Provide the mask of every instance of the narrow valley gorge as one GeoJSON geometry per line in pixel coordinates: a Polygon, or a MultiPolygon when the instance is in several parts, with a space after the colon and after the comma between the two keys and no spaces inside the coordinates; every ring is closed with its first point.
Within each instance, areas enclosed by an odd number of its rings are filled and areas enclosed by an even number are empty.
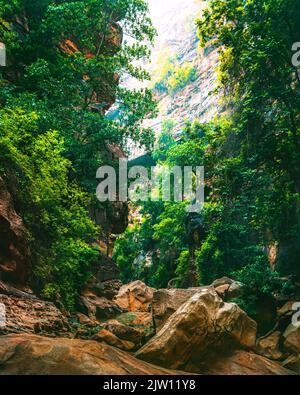
{"type": "MultiPolygon", "coordinates": [[[[242,375],[300,375],[300,326],[297,313],[300,307],[300,200],[299,196],[300,144],[300,99],[299,68],[291,65],[289,57],[292,40],[300,41],[300,8],[296,0],[288,0],[285,5],[279,0],[253,1],[166,0],[163,6],[158,0],[69,0],[17,0],[10,3],[0,0],[0,42],[5,43],[7,54],[6,66],[0,69],[0,375],[125,375],[129,376],[242,375]],[[128,162],[129,171],[138,165],[150,172],[155,166],[205,168],[205,200],[202,212],[186,212],[187,201],[162,201],[158,198],[135,202],[119,200],[121,188],[113,191],[111,201],[99,201],[96,173],[101,166],[113,167],[119,177],[121,160],[128,162]]],[[[198,183],[193,172],[192,187],[198,183]]],[[[176,182],[170,194],[175,196],[176,182]]]]}

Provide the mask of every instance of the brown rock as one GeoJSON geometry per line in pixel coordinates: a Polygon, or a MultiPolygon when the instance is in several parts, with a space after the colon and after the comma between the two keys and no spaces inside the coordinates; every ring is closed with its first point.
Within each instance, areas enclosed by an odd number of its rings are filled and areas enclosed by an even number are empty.
{"type": "Polygon", "coordinates": [[[295,372],[298,374],[300,374],[300,354],[294,354],[287,358],[282,364],[282,366],[295,372]]]}
{"type": "Polygon", "coordinates": [[[136,329],[130,326],[126,325],[123,324],[116,320],[111,320],[107,323],[103,325],[105,329],[106,329],[122,340],[128,341],[134,343],[135,347],[136,348],[137,348],[141,345],[142,339],[142,333],[136,329]]]}
{"type": "Polygon", "coordinates": [[[30,272],[31,262],[31,257],[26,229],[20,216],[16,213],[13,200],[11,195],[7,189],[3,180],[0,176],[0,278],[4,281],[20,285],[26,284],[30,272]]]}
{"type": "Polygon", "coordinates": [[[119,316],[118,319],[119,322],[127,323],[129,326],[138,327],[143,327],[148,326],[153,324],[152,314],[151,313],[143,312],[128,312],[130,313],[125,313],[119,316]]]}
{"type": "Polygon", "coordinates": [[[154,291],[153,297],[152,308],[152,312],[155,324],[157,330],[161,328],[172,314],[177,311],[180,306],[185,303],[196,293],[201,289],[199,288],[191,288],[187,289],[162,289],[154,291]]]}
{"type": "Polygon", "coordinates": [[[241,282],[235,281],[227,277],[223,277],[214,281],[211,286],[215,288],[221,298],[225,301],[230,301],[236,299],[241,299],[241,301],[247,292],[248,297],[250,293],[255,297],[256,301],[253,306],[253,315],[258,325],[258,331],[261,335],[271,331],[274,327],[276,323],[277,315],[277,305],[275,300],[273,296],[262,293],[256,290],[247,289],[247,287],[243,284],[241,282]]]}
{"type": "Polygon", "coordinates": [[[133,313],[124,313],[118,316],[114,319],[107,322],[101,324],[101,327],[107,330],[113,334],[121,340],[130,342],[134,344],[134,351],[138,350],[141,346],[145,344],[154,334],[153,320],[151,313],[138,313],[140,312],[133,313]]]}
{"type": "Polygon", "coordinates": [[[285,337],[284,345],[286,349],[298,354],[300,353],[300,326],[294,326],[292,323],[286,330],[283,336],[285,337]]]}
{"type": "Polygon", "coordinates": [[[229,285],[229,286],[235,281],[227,277],[223,277],[223,278],[215,280],[212,284],[211,286],[215,288],[217,288],[224,285],[229,285]]]}
{"type": "Polygon", "coordinates": [[[229,284],[223,284],[225,285],[221,285],[215,288],[215,289],[218,294],[222,299],[226,298],[226,296],[230,286],[229,284]]]}
{"type": "Polygon", "coordinates": [[[124,286],[119,290],[118,295],[113,299],[119,307],[125,310],[132,312],[136,312],[138,311],[143,312],[147,312],[150,310],[150,306],[152,302],[154,290],[146,285],[140,281],[136,281],[124,286]]]}
{"type": "Polygon", "coordinates": [[[138,331],[141,335],[143,344],[147,342],[155,333],[153,323],[153,318],[151,313],[135,312],[131,312],[122,314],[115,319],[122,324],[133,328],[138,331]]]}
{"type": "Polygon", "coordinates": [[[269,336],[259,341],[257,349],[257,352],[261,355],[267,358],[274,360],[280,360],[283,358],[283,354],[280,350],[280,343],[282,335],[281,332],[277,331],[275,332],[269,336]]]}
{"type": "Polygon", "coordinates": [[[245,292],[245,286],[241,282],[235,281],[231,284],[230,284],[229,288],[226,294],[227,300],[231,300],[237,298],[239,298],[243,296],[245,292]]]}
{"type": "Polygon", "coordinates": [[[16,288],[9,284],[4,282],[0,281],[0,294],[3,294],[8,296],[12,296],[25,299],[37,300],[38,298],[34,295],[32,290],[28,287],[24,286],[17,288],[16,288]]]}
{"type": "Polygon", "coordinates": [[[289,301],[283,305],[279,310],[278,308],[278,316],[280,317],[285,316],[289,316],[295,314],[296,311],[294,307],[299,302],[293,301],[289,301]]]}
{"type": "Polygon", "coordinates": [[[138,360],[126,353],[109,346],[94,341],[78,340],[73,340],[61,338],[53,339],[32,335],[9,335],[1,338],[0,347],[0,375],[172,375],[178,373],[172,371],[157,367],[138,360]]]}
{"type": "Polygon", "coordinates": [[[243,296],[244,291],[244,287],[245,288],[243,284],[239,282],[226,277],[213,281],[215,282],[212,285],[216,290],[220,297],[227,301],[243,296]]]}
{"type": "Polygon", "coordinates": [[[116,303],[103,297],[99,297],[90,291],[89,293],[85,293],[85,295],[80,297],[79,307],[82,312],[86,315],[93,320],[94,319],[101,321],[108,319],[113,318],[119,314],[121,314],[123,311],[116,303]]]}
{"type": "Polygon", "coordinates": [[[230,356],[221,357],[214,362],[209,365],[207,370],[203,373],[211,375],[292,375],[295,373],[286,369],[275,362],[263,357],[253,353],[240,350],[237,350],[230,356]]]}
{"type": "Polygon", "coordinates": [[[96,295],[100,297],[104,297],[111,300],[112,299],[117,295],[119,291],[122,286],[122,284],[120,280],[107,280],[109,281],[100,282],[96,284],[93,286],[93,290],[96,294],[96,295]]]}
{"type": "Polygon", "coordinates": [[[93,336],[93,340],[95,340],[99,342],[103,342],[109,345],[125,351],[131,351],[135,349],[135,344],[129,341],[126,341],[119,338],[114,334],[108,330],[106,329],[102,329],[102,330],[97,333],[97,334],[93,336]]]}
{"type": "Polygon", "coordinates": [[[203,288],[188,301],[179,308],[169,319],[160,331],[142,348],[136,354],[137,357],[146,361],[173,368],[186,370],[185,367],[189,364],[197,365],[205,360],[205,358],[214,352],[219,353],[223,352],[229,348],[234,349],[234,347],[245,347],[250,348],[255,346],[257,327],[256,323],[252,320],[235,304],[224,303],[217,294],[213,288],[203,288]]]}
{"type": "Polygon", "coordinates": [[[76,313],[79,324],[89,327],[94,327],[99,325],[100,324],[96,321],[91,319],[87,316],[81,313],[76,313]]]}
{"type": "Polygon", "coordinates": [[[61,311],[56,308],[54,304],[36,299],[23,299],[15,297],[10,297],[6,295],[0,295],[0,303],[5,304],[6,318],[6,326],[0,329],[0,334],[19,333],[42,333],[47,335],[68,336],[69,326],[67,318],[63,315],[61,311]]]}

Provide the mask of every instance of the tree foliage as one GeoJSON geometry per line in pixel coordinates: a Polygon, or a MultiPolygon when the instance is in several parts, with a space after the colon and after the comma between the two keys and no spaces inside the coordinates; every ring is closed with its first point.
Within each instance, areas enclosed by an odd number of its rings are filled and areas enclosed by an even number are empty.
{"type": "MultiPolygon", "coordinates": [[[[186,285],[187,272],[197,268],[198,283],[208,284],[222,276],[231,276],[245,283],[254,290],[267,293],[283,288],[278,276],[287,275],[299,275],[300,217],[299,183],[300,167],[300,100],[299,71],[292,64],[292,45],[299,37],[299,2],[295,0],[267,0],[261,1],[245,0],[215,0],[209,2],[201,20],[197,22],[202,45],[218,47],[220,53],[219,82],[218,91],[228,111],[218,120],[203,126],[198,121],[188,124],[177,141],[172,138],[172,125],[164,129],[158,143],[159,151],[155,157],[159,160],[170,165],[189,166],[205,165],[206,191],[206,202],[204,210],[194,219],[181,215],[181,204],[161,205],[158,216],[153,205],[146,205],[147,214],[141,228],[150,229],[154,220],[153,232],[149,234],[145,243],[158,253],[152,269],[159,286],[164,286],[171,279],[186,285]],[[268,250],[271,245],[277,250],[276,272],[270,265],[268,250]]],[[[287,293],[289,287],[287,283],[282,290],[287,293]]]]}
{"type": "Polygon", "coordinates": [[[23,218],[30,232],[29,238],[33,247],[35,261],[33,279],[37,288],[45,297],[63,302],[67,308],[73,308],[80,289],[89,278],[89,267],[97,261],[99,250],[93,246],[99,231],[88,216],[87,209],[90,199],[88,195],[79,188],[75,181],[70,182],[68,177],[71,169],[71,162],[63,157],[64,145],[62,140],[56,131],[50,131],[40,134],[38,127],[38,115],[34,113],[25,113],[24,110],[17,109],[13,110],[1,110],[0,115],[1,134],[0,139],[0,175],[4,177],[15,192],[19,211],[23,214],[23,218]]]}
{"type": "Polygon", "coordinates": [[[11,186],[16,179],[16,186],[13,190],[16,203],[30,233],[34,258],[34,277],[32,283],[36,289],[49,299],[60,300],[68,308],[74,307],[77,295],[89,277],[91,265],[99,259],[99,248],[93,246],[100,233],[88,214],[89,207],[98,205],[95,198],[97,168],[109,159],[106,147],[111,142],[125,148],[129,139],[141,145],[152,146],[152,130],[143,127],[143,120],[152,114],[155,107],[151,92],[145,89],[131,90],[119,86],[120,80],[126,77],[142,80],[150,77],[137,63],[148,56],[155,32],[150,20],[147,3],[142,0],[16,0],[12,1],[0,0],[0,40],[6,44],[8,65],[0,70],[1,129],[0,133],[1,173],[11,186]],[[113,112],[108,110],[116,102],[113,112]]]}
{"type": "Polygon", "coordinates": [[[193,82],[197,79],[197,71],[195,66],[191,63],[187,62],[181,63],[176,57],[170,55],[165,59],[165,53],[161,55],[164,58],[158,61],[159,67],[159,71],[156,73],[154,90],[158,92],[163,92],[172,95],[180,91],[193,82]]]}

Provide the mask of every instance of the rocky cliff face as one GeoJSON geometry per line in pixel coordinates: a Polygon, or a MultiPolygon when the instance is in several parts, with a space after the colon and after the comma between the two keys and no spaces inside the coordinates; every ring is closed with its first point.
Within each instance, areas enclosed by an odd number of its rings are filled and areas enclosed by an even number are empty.
{"type": "Polygon", "coordinates": [[[31,257],[26,229],[20,216],[16,213],[12,196],[2,178],[0,178],[0,280],[6,281],[20,286],[24,286],[28,279],[30,273],[31,263],[31,257]]]}
{"type": "Polygon", "coordinates": [[[198,119],[202,122],[206,122],[210,120],[221,111],[217,97],[211,93],[216,86],[216,69],[218,66],[218,51],[212,48],[200,49],[195,21],[201,12],[204,2],[191,0],[183,0],[180,4],[180,12],[178,12],[178,5],[171,3],[160,11],[159,7],[154,7],[157,1],[151,0],[154,23],[158,31],[158,35],[155,47],[152,56],[152,61],[151,68],[153,73],[158,57],[169,56],[175,56],[178,60],[178,66],[188,63],[196,69],[196,78],[184,88],[173,94],[157,94],[159,110],[159,115],[151,124],[155,129],[157,133],[161,130],[162,121],[166,118],[171,119],[175,122],[175,132],[180,132],[185,122],[198,119]]]}
{"type": "MultiPolygon", "coordinates": [[[[31,270],[31,257],[26,229],[21,218],[15,210],[14,203],[17,199],[13,192],[8,190],[4,180],[0,179],[0,280],[20,288],[27,284],[31,270]]],[[[109,254],[112,248],[111,234],[120,234],[124,232],[128,223],[128,208],[126,203],[117,203],[108,208],[101,206],[90,208],[90,215],[97,225],[101,226],[104,235],[99,242],[103,246],[102,251],[109,254]]],[[[116,99],[116,91],[119,84],[119,75],[108,72],[105,78],[99,78],[93,87],[92,99],[88,109],[92,112],[97,112],[103,114],[113,105],[116,99]]],[[[106,52],[113,56],[120,47],[123,39],[123,32],[116,15],[116,20],[108,26],[108,31],[97,36],[96,41],[98,47],[104,47],[106,52]]],[[[19,14],[0,22],[8,33],[16,33],[21,42],[25,44],[30,32],[30,28],[26,11],[22,10],[19,14]]],[[[87,59],[95,57],[95,53],[91,52],[77,43],[75,38],[65,38],[60,42],[59,49],[64,54],[82,53],[87,59]]],[[[20,61],[9,54],[7,67],[2,74],[8,84],[13,84],[21,77],[18,69],[20,61]]],[[[103,147],[103,157],[110,161],[117,160],[125,155],[120,148],[107,143],[103,147]]],[[[87,81],[91,76],[83,74],[82,78],[87,81]]],[[[0,41],[5,41],[5,37],[0,37],[0,41]]]]}
{"type": "MultiPolygon", "coordinates": [[[[157,79],[157,70],[161,69],[161,61],[172,57],[176,58],[177,67],[187,64],[195,69],[195,78],[183,88],[173,93],[161,93],[154,89],[154,95],[158,104],[158,113],[156,119],[145,120],[145,126],[151,127],[158,137],[162,129],[164,120],[172,120],[174,124],[173,128],[175,137],[181,132],[186,122],[197,119],[201,122],[208,122],[223,111],[218,98],[213,92],[216,87],[217,81],[216,70],[219,64],[218,59],[218,51],[210,46],[204,49],[200,48],[197,33],[196,21],[205,6],[205,1],[199,0],[167,0],[162,3],[157,0],[149,0],[151,15],[153,22],[158,34],[152,52],[150,61],[144,64],[152,79],[148,87],[153,88],[157,79]]],[[[145,151],[134,145],[129,148],[131,160],[143,155],[145,151]]],[[[127,79],[121,82],[128,87],[136,88],[136,80],[127,79]]]]}
{"type": "MultiPolygon", "coordinates": [[[[112,73],[107,75],[103,78],[99,78],[98,86],[96,83],[91,94],[92,98],[90,106],[90,110],[96,112],[105,113],[114,103],[116,99],[116,90],[119,84],[119,75],[112,73]]],[[[121,27],[118,22],[118,15],[116,19],[108,26],[107,31],[95,36],[97,48],[105,48],[105,53],[113,55],[120,48],[123,38],[123,32],[121,27]]],[[[5,20],[0,20],[0,22],[7,34],[13,34],[17,33],[19,39],[25,45],[27,38],[31,32],[28,20],[28,16],[25,10],[20,10],[19,14],[5,20]]],[[[62,40],[59,45],[59,49],[64,53],[68,54],[81,53],[87,59],[93,58],[96,54],[91,52],[86,48],[79,45],[74,38],[69,37],[62,40]]],[[[3,73],[7,81],[13,83],[19,78],[18,65],[20,60],[15,58],[9,53],[7,60],[7,70],[3,73]]],[[[87,81],[91,77],[84,74],[83,79],[87,81]]],[[[0,36],[0,40],[5,44],[5,37],[0,36]]]]}

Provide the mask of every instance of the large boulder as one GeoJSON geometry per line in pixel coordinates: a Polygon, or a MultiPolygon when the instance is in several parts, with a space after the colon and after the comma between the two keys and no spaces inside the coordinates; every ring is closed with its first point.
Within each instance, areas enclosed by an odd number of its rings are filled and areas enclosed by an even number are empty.
{"type": "Polygon", "coordinates": [[[296,312],[295,306],[298,305],[299,302],[293,301],[287,301],[282,307],[278,309],[277,313],[279,318],[286,317],[292,317],[296,312]]]}
{"type": "Polygon", "coordinates": [[[268,333],[275,326],[277,317],[277,304],[275,299],[272,295],[268,295],[257,290],[249,288],[244,284],[238,281],[233,280],[227,277],[223,277],[214,281],[211,285],[222,299],[227,302],[233,301],[237,299],[244,300],[247,304],[247,300],[251,295],[255,301],[252,306],[253,313],[253,317],[258,324],[258,332],[262,335],[268,333]]]}
{"type": "Polygon", "coordinates": [[[218,358],[213,361],[209,364],[207,364],[207,368],[202,371],[203,374],[214,375],[251,375],[255,376],[260,375],[294,375],[295,373],[281,366],[277,363],[268,359],[258,355],[251,352],[247,352],[242,350],[235,350],[231,355],[218,358]]]}
{"type": "Polygon", "coordinates": [[[38,333],[50,336],[70,336],[69,332],[70,330],[67,318],[63,314],[54,304],[39,300],[31,296],[27,298],[14,297],[0,294],[0,304],[5,305],[5,325],[1,325],[0,330],[0,334],[21,333],[38,333]]]}
{"type": "Polygon", "coordinates": [[[190,288],[188,289],[161,289],[154,291],[153,297],[152,308],[153,317],[155,324],[156,329],[159,330],[165,323],[171,315],[177,311],[180,306],[188,301],[195,293],[199,292],[200,288],[190,288]]]}
{"type": "Polygon", "coordinates": [[[243,296],[245,292],[245,285],[237,281],[235,281],[227,277],[223,277],[223,278],[215,280],[212,285],[216,290],[220,297],[222,297],[224,300],[229,301],[236,298],[239,298],[243,296]]]}
{"type": "Polygon", "coordinates": [[[300,354],[296,354],[289,356],[282,364],[282,366],[293,371],[299,375],[300,373],[300,354]]]}
{"type": "Polygon", "coordinates": [[[93,320],[103,321],[104,320],[113,318],[123,312],[122,308],[114,302],[106,298],[102,297],[98,297],[95,293],[91,292],[85,292],[80,298],[78,307],[81,312],[86,315],[93,320]]]}
{"type": "Polygon", "coordinates": [[[284,344],[285,348],[290,351],[297,354],[300,354],[300,326],[296,326],[292,324],[291,324],[286,330],[283,335],[285,339],[284,344]]]}
{"type": "MultiPolygon", "coordinates": [[[[105,342],[105,343],[126,351],[136,351],[148,341],[154,334],[153,320],[151,313],[131,312],[124,313],[109,321],[101,323],[100,328],[98,325],[98,331],[93,337],[95,340],[105,342]]],[[[86,338],[85,334],[80,337],[86,338]]]]}
{"type": "Polygon", "coordinates": [[[138,349],[141,345],[143,336],[142,332],[138,330],[131,326],[120,323],[119,321],[115,319],[116,320],[111,320],[104,324],[103,323],[104,328],[112,333],[120,339],[126,341],[132,342],[134,344],[134,348],[138,349]]]}
{"type": "Polygon", "coordinates": [[[233,282],[234,284],[234,280],[231,279],[227,277],[223,277],[219,279],[217,279],[212,283],[212,287],[217,288],[221,286],[227,285],[230,286],[233,282]]]}
{"type": "Polygon", "coordinates": [[[109,346],[92,341],[80,340],[73,340],[61,338],[53,339],[32,335],[10,335],[1,337],[0,348],[0,375],[169,375],[178,374],[176,372],[161,368],[152,365],[136,359],[132,356],[124,352],[109,346]]]}
{"type": "Polygon", "coordinates": [[[129,313],[124,313],[116,317],[116,322],[117,321],[127,327],[131,327],[140,333],[141,337],[141,343],[144,344],[155,334],[152,315],[151,313],[143,312],[127,312],[129,313]]]}
{"type": "Polygon", "coordinates": [[[96,334],[101,329],[101,325],[96,319],[92,318],[89,317],[81,313],[76,312],[76,314],[72,316],[70,321],[72,326],[72,330],[73,338],[80,339],[85,339],[90,340],[92,336],[96,334]]]}
{"type": "Polygon", "coordinates": [[[259,340],[258,343],[257,348],[257,352],[261,355],[267,358],[274,360],[281,360],[284,356],[283,352],[280,349],[282,335],[280,331],[275,331],[275,332],[268,336],[259,340]]]}
{"type": "Polygon", "coordinates": [[[153,299],[153,295],[154,289],[149,287],[141,281],[136,281],[129,284],[122,286],[118,293],[114,299],[115,303],[121,308],[130,312],[149,312],[151,304],[153,299]]]}
{"type": "Polygon", "coordinates": [[[0,176],[0,280],[22,286],[26,284],[30,273],[31,263],[31,256],[29,247],[27,231],[21,218],[16,212],[15,209],[13,199],[2,178],[0,176]]]}
{"type": "Polygon", "coordinates": [[[117,295],[119,291],[122,286],[122,284],[120,280],[107,280],[109,281],[100,282],[94,285],[93,290],[99,297],[104,297],[111,300],[117,295]]]}
{"type": "Polygon", "coordinates": [[[229,349],[233,349],[237,347],[254,348],[256,339],[257,328],[257,324],[246,315],[236,304],[230,303],[224,303],[213,288],[203,288],[177,310],[169,319],[160,331],[142,348],[137,352],[136,356],[141,359],[166,367],[185,370],[189,363],[200,367],[205,361],[205,359],[215,353],[219,354],[229,349]]]}
{"type": "Polygon", "coordinates": [[[95,340],[102,343],[104,342],[108,345],[113,346],[119,349],[126,351],[133,351],[135,348],[135,344],[132,342],[125,340],[123,340],[118,337],[110,331],[106,329],[101,329],[98,333],[93,336],[93,340],[95,340]]]}

